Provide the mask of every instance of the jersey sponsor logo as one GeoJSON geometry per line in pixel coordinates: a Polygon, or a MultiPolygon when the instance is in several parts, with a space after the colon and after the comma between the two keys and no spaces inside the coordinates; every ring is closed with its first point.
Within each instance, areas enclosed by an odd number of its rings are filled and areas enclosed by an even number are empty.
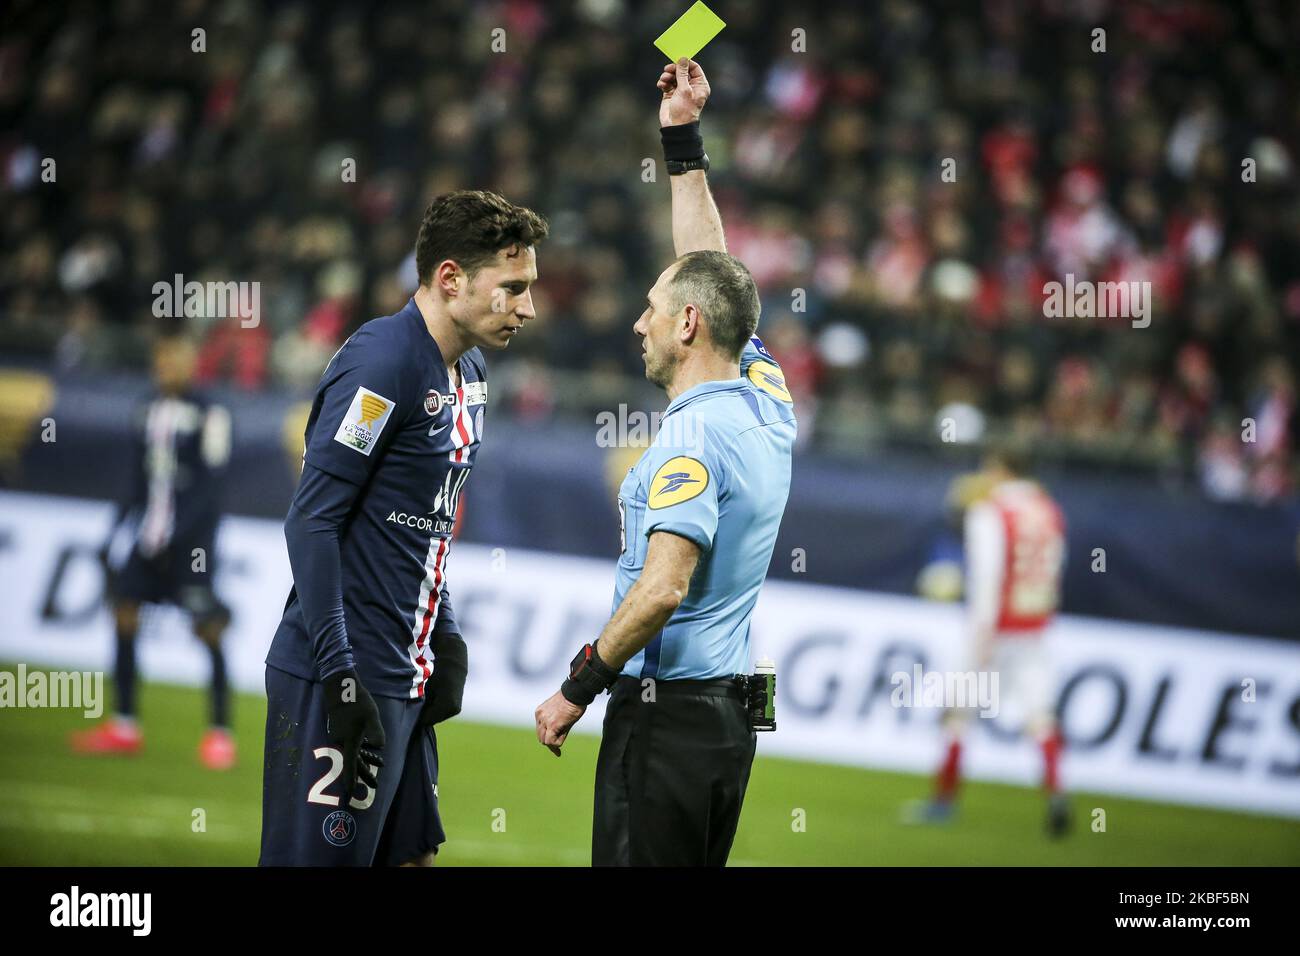
{"type": "Polygon", "coordinates": [[[467,382],[463,387],[463,392],[466,405],[484,404],[487,400],[487,386],[485,381],[476,381],[474,382],[467,382]]]}
{"type": "Polygon", "coordinates": [[[350,844],[356,836],[357,826],[354,816],[346,811],[340,810],[328,814],[323,822],[322,831],[327,842],[337,847],[344,847],[350,844]]]}
{"type": "Polygon", "coordinates": [[[453,521],[442,519],[434,519],[427,516],[394,511],[385,519],[389,523],[393,523],[413,528],[419,531],[437,535],[450,534],[454,525],[453,521]]]}
{"type": "Polygon", "coordinates": [[[784,376],[780,368],[771,363],[763,361],[755,361],[749,367],[747,372],[749,380],[761,390],[779,400],[788,403],[793,403],[792,396],[788,390],[784,376]]]}
{"type": "Polygon", "coordinates": [[[433,510],[429,514],[439,514],[450,523],[454,523],[461,490],[470,474],[470,466],[458,468],[448,468],[445,475],[443,484],[435,496],[433,504],[433,510]]]}
{"type": "Polygon", "coordinates": [[[426,394],[424,401],[424,407],[427,414],[431,416],[436,416],[442,408],[444,404],[450,404],[453,400],[451,396],[445,396],[435,390],[431,389],[426,394]]]}
{"type": "Polygon", "coordinates": [[[386,424],[391,416],[396,403],[363,387],[359,387],[347,412],[334,437],[336,441],[369,456],[386,424]]]}
{"type": "Polygon", "coordinates": [[[667,507],[688,501],[702,493],[709,484],[709,472],[699,460],[684,456],[677,456],[665,463],[656,473],[650,484],[648,506],[651,510],[667,507]]]}

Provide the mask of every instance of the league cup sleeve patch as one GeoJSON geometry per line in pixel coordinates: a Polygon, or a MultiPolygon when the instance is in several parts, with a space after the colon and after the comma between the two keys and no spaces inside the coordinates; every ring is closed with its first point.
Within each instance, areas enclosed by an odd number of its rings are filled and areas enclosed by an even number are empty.
{"type": "Polygon", "coordinates": [[[779,367],[767,361],[757,360],[748,366],[747,376],[751,383],[774,398],[786,403],[793,403],[793,398],[788,390],[784,376],[779,367]]]}
{"type": "Polygon", "coordinates": [[[335,435],[334,440],[368,457],[374,448],[383,429],[392,415],[395,405],[393,401],[363,387],[358,387],[351,404],[335,435]]]}
{"type": "Polygon", "coordinates": [[[668,460],[658,470],[651,481],[647,505],[649,509],[659,509],[689,501],[704,492],[711,480],[706,466],[698,460],[687,456],[678,456],[668,460]]]}

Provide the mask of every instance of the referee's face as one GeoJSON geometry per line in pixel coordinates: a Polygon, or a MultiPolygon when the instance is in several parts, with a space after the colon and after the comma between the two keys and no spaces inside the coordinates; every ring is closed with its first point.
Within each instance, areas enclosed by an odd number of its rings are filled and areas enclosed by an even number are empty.
{"type": "Polygon", "coordinates": [[[498,251],[496,261],[479,269],[468,283],[466,294],[457,299],[451,311],[453,320],[475,346],[497,350],[506,348],[510,341],[535,314],[530,289],[538,277],[534,247],[513,247],[498,251]]]}
{"type": "Polygon", "coordinates": [[[677,325],[676,318],[667,312],[667,287],[676,268],[675,264],[664,271],[648,294],[644,311],[634,326],[634,332],[642,338],[642,349],[646,379],[665,390],[672,382],[678,363],[678,344],[674,335],[677,325]]]}

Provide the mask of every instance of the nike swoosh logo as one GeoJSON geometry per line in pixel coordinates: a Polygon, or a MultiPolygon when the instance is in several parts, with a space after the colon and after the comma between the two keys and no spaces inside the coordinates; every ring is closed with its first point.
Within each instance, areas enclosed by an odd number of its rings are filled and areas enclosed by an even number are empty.
{"type": "Polygon", "coordinates": [[[430,426],[428,433],[428,437],[433,437],[438,433],[446,429],[451,423],[449,421],[440,426],[436,424],[430,426]]]}

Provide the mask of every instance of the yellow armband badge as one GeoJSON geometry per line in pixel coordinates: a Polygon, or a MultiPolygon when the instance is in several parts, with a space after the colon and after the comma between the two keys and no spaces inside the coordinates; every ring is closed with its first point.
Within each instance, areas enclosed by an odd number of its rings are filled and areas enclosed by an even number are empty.
{"type": "Polygon", "coordinates": [[[707,468],[698,460],[683,455],[671,459],[658,469],[650,484],[648,503],[649,509],[657,509],[685,502],[701,494],[708,486],[710,478],[707,468]]]}
{"type": "Polygon", "coordinates": [[[784,376],[780,368],[772,363],[756,360],[748,367],[747,374],[750,381],[761,390],[781,401],[787,403],[794,403],[786,384],[784,376]]]}

